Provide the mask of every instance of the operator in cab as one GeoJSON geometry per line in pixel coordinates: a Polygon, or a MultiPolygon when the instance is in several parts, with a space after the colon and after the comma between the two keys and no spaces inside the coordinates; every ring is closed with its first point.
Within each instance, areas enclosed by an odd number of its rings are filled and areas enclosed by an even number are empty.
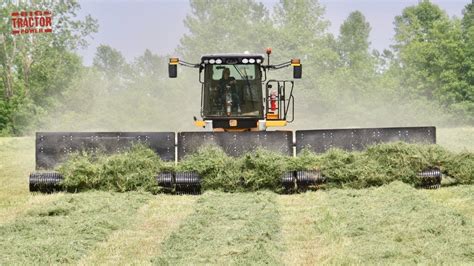
{"type": "Polygon", "coordinates": [[[225,110],[228,116],[233,112],[237,111],[237,113],[241,113],[240,102],[239,96],[237,90],[236,83],[236,79],[230,75],[230,68],[224,68],[223,70],[221,79],[219,81],[219,93],[225,110]]]}

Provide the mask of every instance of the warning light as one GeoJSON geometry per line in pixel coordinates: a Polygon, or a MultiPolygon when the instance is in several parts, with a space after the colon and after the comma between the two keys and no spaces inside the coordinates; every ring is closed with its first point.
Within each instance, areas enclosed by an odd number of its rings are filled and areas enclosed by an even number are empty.
{"type": "Polygon", "coordinates": [[[179,63],[179,58],[170,58],[169,60],[169,64],[175,65],[179,63]]]}
{"type": "Polygon", "coordinates": [[[300,60],[301,59],[291,59],[291,65],[294,66],[300,66],[301,65],[300,60]]]}

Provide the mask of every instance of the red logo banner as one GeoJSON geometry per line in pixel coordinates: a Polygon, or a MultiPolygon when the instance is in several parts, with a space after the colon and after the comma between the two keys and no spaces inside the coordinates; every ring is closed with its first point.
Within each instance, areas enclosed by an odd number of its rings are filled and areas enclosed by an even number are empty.
{"type": "Polygon", "coordinates": [[[34,11],[27,11],[11,12],[12,34],[18,34],[41,33],[52,33],[52,12],[45,10],[41,11],[38,10],[34,11]]]}

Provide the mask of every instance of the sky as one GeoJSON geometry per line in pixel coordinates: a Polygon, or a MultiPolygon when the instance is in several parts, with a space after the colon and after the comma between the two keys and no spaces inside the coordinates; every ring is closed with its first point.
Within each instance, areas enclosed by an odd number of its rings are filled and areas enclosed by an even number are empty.
{"type": "MultiPolygon", "coordinates": [[[[187,32],[183,22],[187,14],[191,11],[188,0],[136,0],[132,1],[118,0],[86,0],[79,2],[82,8],[77,16],[82,17],[88,14],[99,21],[99,32],[93,35],[93,39],[89,39],[89,47],[78,52],[83,56],[85,65],[91,65],[96,48],[99,44],[107,44],[122,52],[126,59],[130,61],[139,56],[147,49],[155,53],[162,55],[172,54],[182,35],[187,32]]],[[[331,23],[329,30],[333,35],[338,35],[340,25],[352,11],[359,10],[364,14],[372,29],[370,37],[372,49],[382,50],[388,48],[393,42],[393,23],[394,17],[400,14],[405,7],[417,4],[419,0],[319,0],[326,9],[325,16],[331,23]]],[[[447,12],[449,16],[462,17],[462,9],[472,0],[431,0],[447,12]]],[[[261,0],[270,11],[279,0],[261,0]]]]}

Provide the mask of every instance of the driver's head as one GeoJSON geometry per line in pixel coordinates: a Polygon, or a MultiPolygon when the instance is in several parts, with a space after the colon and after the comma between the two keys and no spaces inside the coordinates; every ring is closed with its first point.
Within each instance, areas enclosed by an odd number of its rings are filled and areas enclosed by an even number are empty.
{"type": "Polygon", "coordinates": [[[226,79],[229,78],[230,74],[230,70],[229,68],[225,68],[223,69],[222,78],[226,79]]]}

